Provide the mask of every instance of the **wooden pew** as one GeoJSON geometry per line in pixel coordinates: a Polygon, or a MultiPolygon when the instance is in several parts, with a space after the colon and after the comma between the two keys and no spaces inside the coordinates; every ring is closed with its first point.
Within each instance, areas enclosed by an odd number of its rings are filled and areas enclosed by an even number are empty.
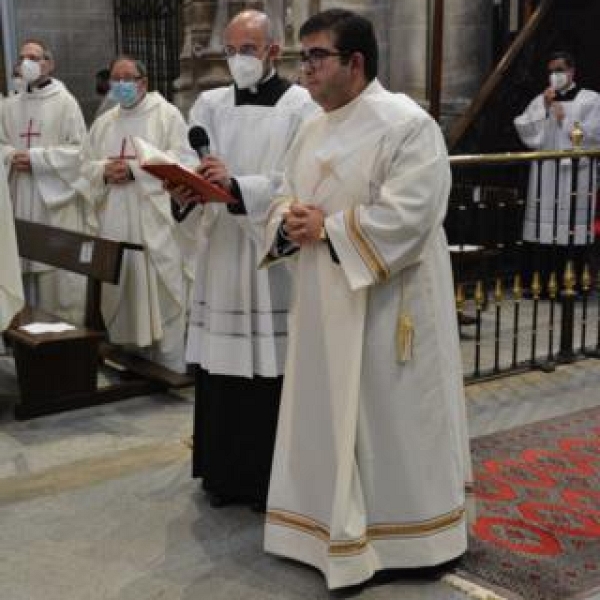
{"type": "Polygon", "coordinates": [[[27,306],[16,316],[5,334],[13,349],[21,398],[15,409],[15,418],[22,419],[129,398],[133,396],[163,391],[171,387],[183,387],[193,383],[190,377],[178,374],[158,365],[124,353],[107,343],[100,311],[101,287],[103,283],[118,284],[124,251],[143,251],[143,245],[97,237],[28,221],[16,219],[15,226],[20,256],[87,276],[87,285],[84,326],[60,333],[30,334],[20,327],[35,322],[57,322],[62,320],[35,307],[27,306]],[[100,361],[108,357],[120,370],[118,382],[98,388],[97,380],[100,361]]]}

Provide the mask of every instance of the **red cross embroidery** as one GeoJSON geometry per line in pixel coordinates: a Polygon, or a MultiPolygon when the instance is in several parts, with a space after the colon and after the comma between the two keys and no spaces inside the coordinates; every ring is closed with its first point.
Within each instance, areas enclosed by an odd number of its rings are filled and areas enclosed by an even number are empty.
{"type": "Polygon", "coordinates": [[[31,137],[41,137],[41,132],[33,132],[33,120],[31,117],[28,124],[28,128],[26,132],[20,134],[20,137],[27,138],[26,146],[29,150],[31,147],[31,137]]]}
{"type": "Polygon", "coordinates": [[[112,160],[118,160],[135,159],[138,157],[134,154],[135,155],[126,155],[127,138],[123,138],[121,146],[121,150],[119,155],[117,156],[112,156],[108,158],[112,160]]]}

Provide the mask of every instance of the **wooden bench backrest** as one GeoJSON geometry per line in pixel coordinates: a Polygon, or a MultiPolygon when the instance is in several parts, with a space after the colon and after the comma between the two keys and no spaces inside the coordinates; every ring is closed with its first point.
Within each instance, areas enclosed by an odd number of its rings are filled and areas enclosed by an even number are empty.
{"type": "Polygon", "coordinates": [[[100,302],[101,286],[102,282],[118,284],[124,250],[145,250],[143,245],[103,238],[15,218],[15,228],[19,253],[21,257],[87,276],[87,288],[85,310],[85,326],[95,329],[103,329],[100,313],[100,302]]]}
{"type": "Polygon", "coordinates": [[[124,249],[143,250],[143,246],[94,236],[19,219],[15,219],[17,242],[20,256],[26,258],[91,277],[97,280],[114,284],[118,283],[124,249]]]}

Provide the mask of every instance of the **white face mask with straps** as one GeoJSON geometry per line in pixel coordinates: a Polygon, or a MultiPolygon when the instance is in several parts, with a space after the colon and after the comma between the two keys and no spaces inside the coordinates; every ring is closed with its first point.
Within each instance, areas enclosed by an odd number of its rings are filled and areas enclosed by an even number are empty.
{"type": "Polygon", "coordinates": [[[263,77],[264,69],[264,64],[260,59],[254,56],[236,54],[227,58],[228,67],[236,84],[239,89],[246,89],[257,85],[263,77]]]}
{"type": "Polygon", "coordinates": [[[562,71],[555,71],[550,73],[549,80],[550,85],[554,90],[558,91],[562,90],[567,86],[569,82],[567,73],[562,71]]]}
{"type": "Polygon", "coordinates": [[[20,66],[20,70],[22,78],[28,83],[34,82],[40,78],[41,74],[41,68],[39,62],[33,61],[29,59],[24,59],[20,66]]]}

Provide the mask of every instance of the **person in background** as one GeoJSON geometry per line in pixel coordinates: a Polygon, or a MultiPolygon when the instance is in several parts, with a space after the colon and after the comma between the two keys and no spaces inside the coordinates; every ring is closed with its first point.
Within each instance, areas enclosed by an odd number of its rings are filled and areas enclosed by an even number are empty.
{"type": "MultiPolygon", "coordinates": [[[[533,271],[539,271],[545,290],[551,272],[555,270],[560,284],[567,258],[574,259],[576,270],[580,276],[586,252],[588,235],[593,224],[588,221],[588,192],[595,190],[596,173],[593,173],[592,190],[588,188],[590,180],[589,164],[585,158],[579,162],[573,247],[569,248],[569,223],[571,208],[572,167],[569,159],[558,161],[549,159],[541,164],[533,161],[530,171],[528,194],[523,231],[523,239],[526,244],[526,277],[530,282],[533,271]]],[[[514,125],[522,142],[531,150],[567,150],[573,147],[572,135],[576,124],[583,134],[583,148],[597,147],[600,143],[600,94],[580,87],[575,80],[576,70],[573,56],[561,50],[551,55],[547,63],[548,87],[531,101],[522,114],[515,118],[514,125]]]]}
{"type": "MultiPolygon", "coordinates": [[[[86,126],[78,103],[61,82],[52,77],[55,66],[51,51],[43,41],[29,40],[22,44],[19,53],[18,74],[24,82],[20,92],[5,99],[0,112],[0,154],[7,172],[14,217],[76,231],[86,231],[83,210],[83,202],[74,185],[79,175],[81,147],[86,133],[86,126]]],[[[22,264],[25,292],[28,304],[39,307],[74,323],[82,323],[85,299],[85,277],[23,259],[22,264]]]]}
{"type": "Polygon", "coordinates": [[[114,60],[110,68],[110,96],[117,104],[99,117],[92,125],[84,147],[80,188],[86,200],[89,223],[99,236],[142,244],[146,250],[126,252],[118,286],[103,286],[101,308],[110,341],[177,372],[185,372],[184,349],[188,290],[191,283],[191,275],[185,268],[176,225],[171,215],[170,200],[160,181],[142,169],[133,140],[136,136],[179,162],[191,153],[187,141],[187,126],[179,110],[156,92],[148,92],[146,66],[134,57],[123,55],[114,60]]]}

